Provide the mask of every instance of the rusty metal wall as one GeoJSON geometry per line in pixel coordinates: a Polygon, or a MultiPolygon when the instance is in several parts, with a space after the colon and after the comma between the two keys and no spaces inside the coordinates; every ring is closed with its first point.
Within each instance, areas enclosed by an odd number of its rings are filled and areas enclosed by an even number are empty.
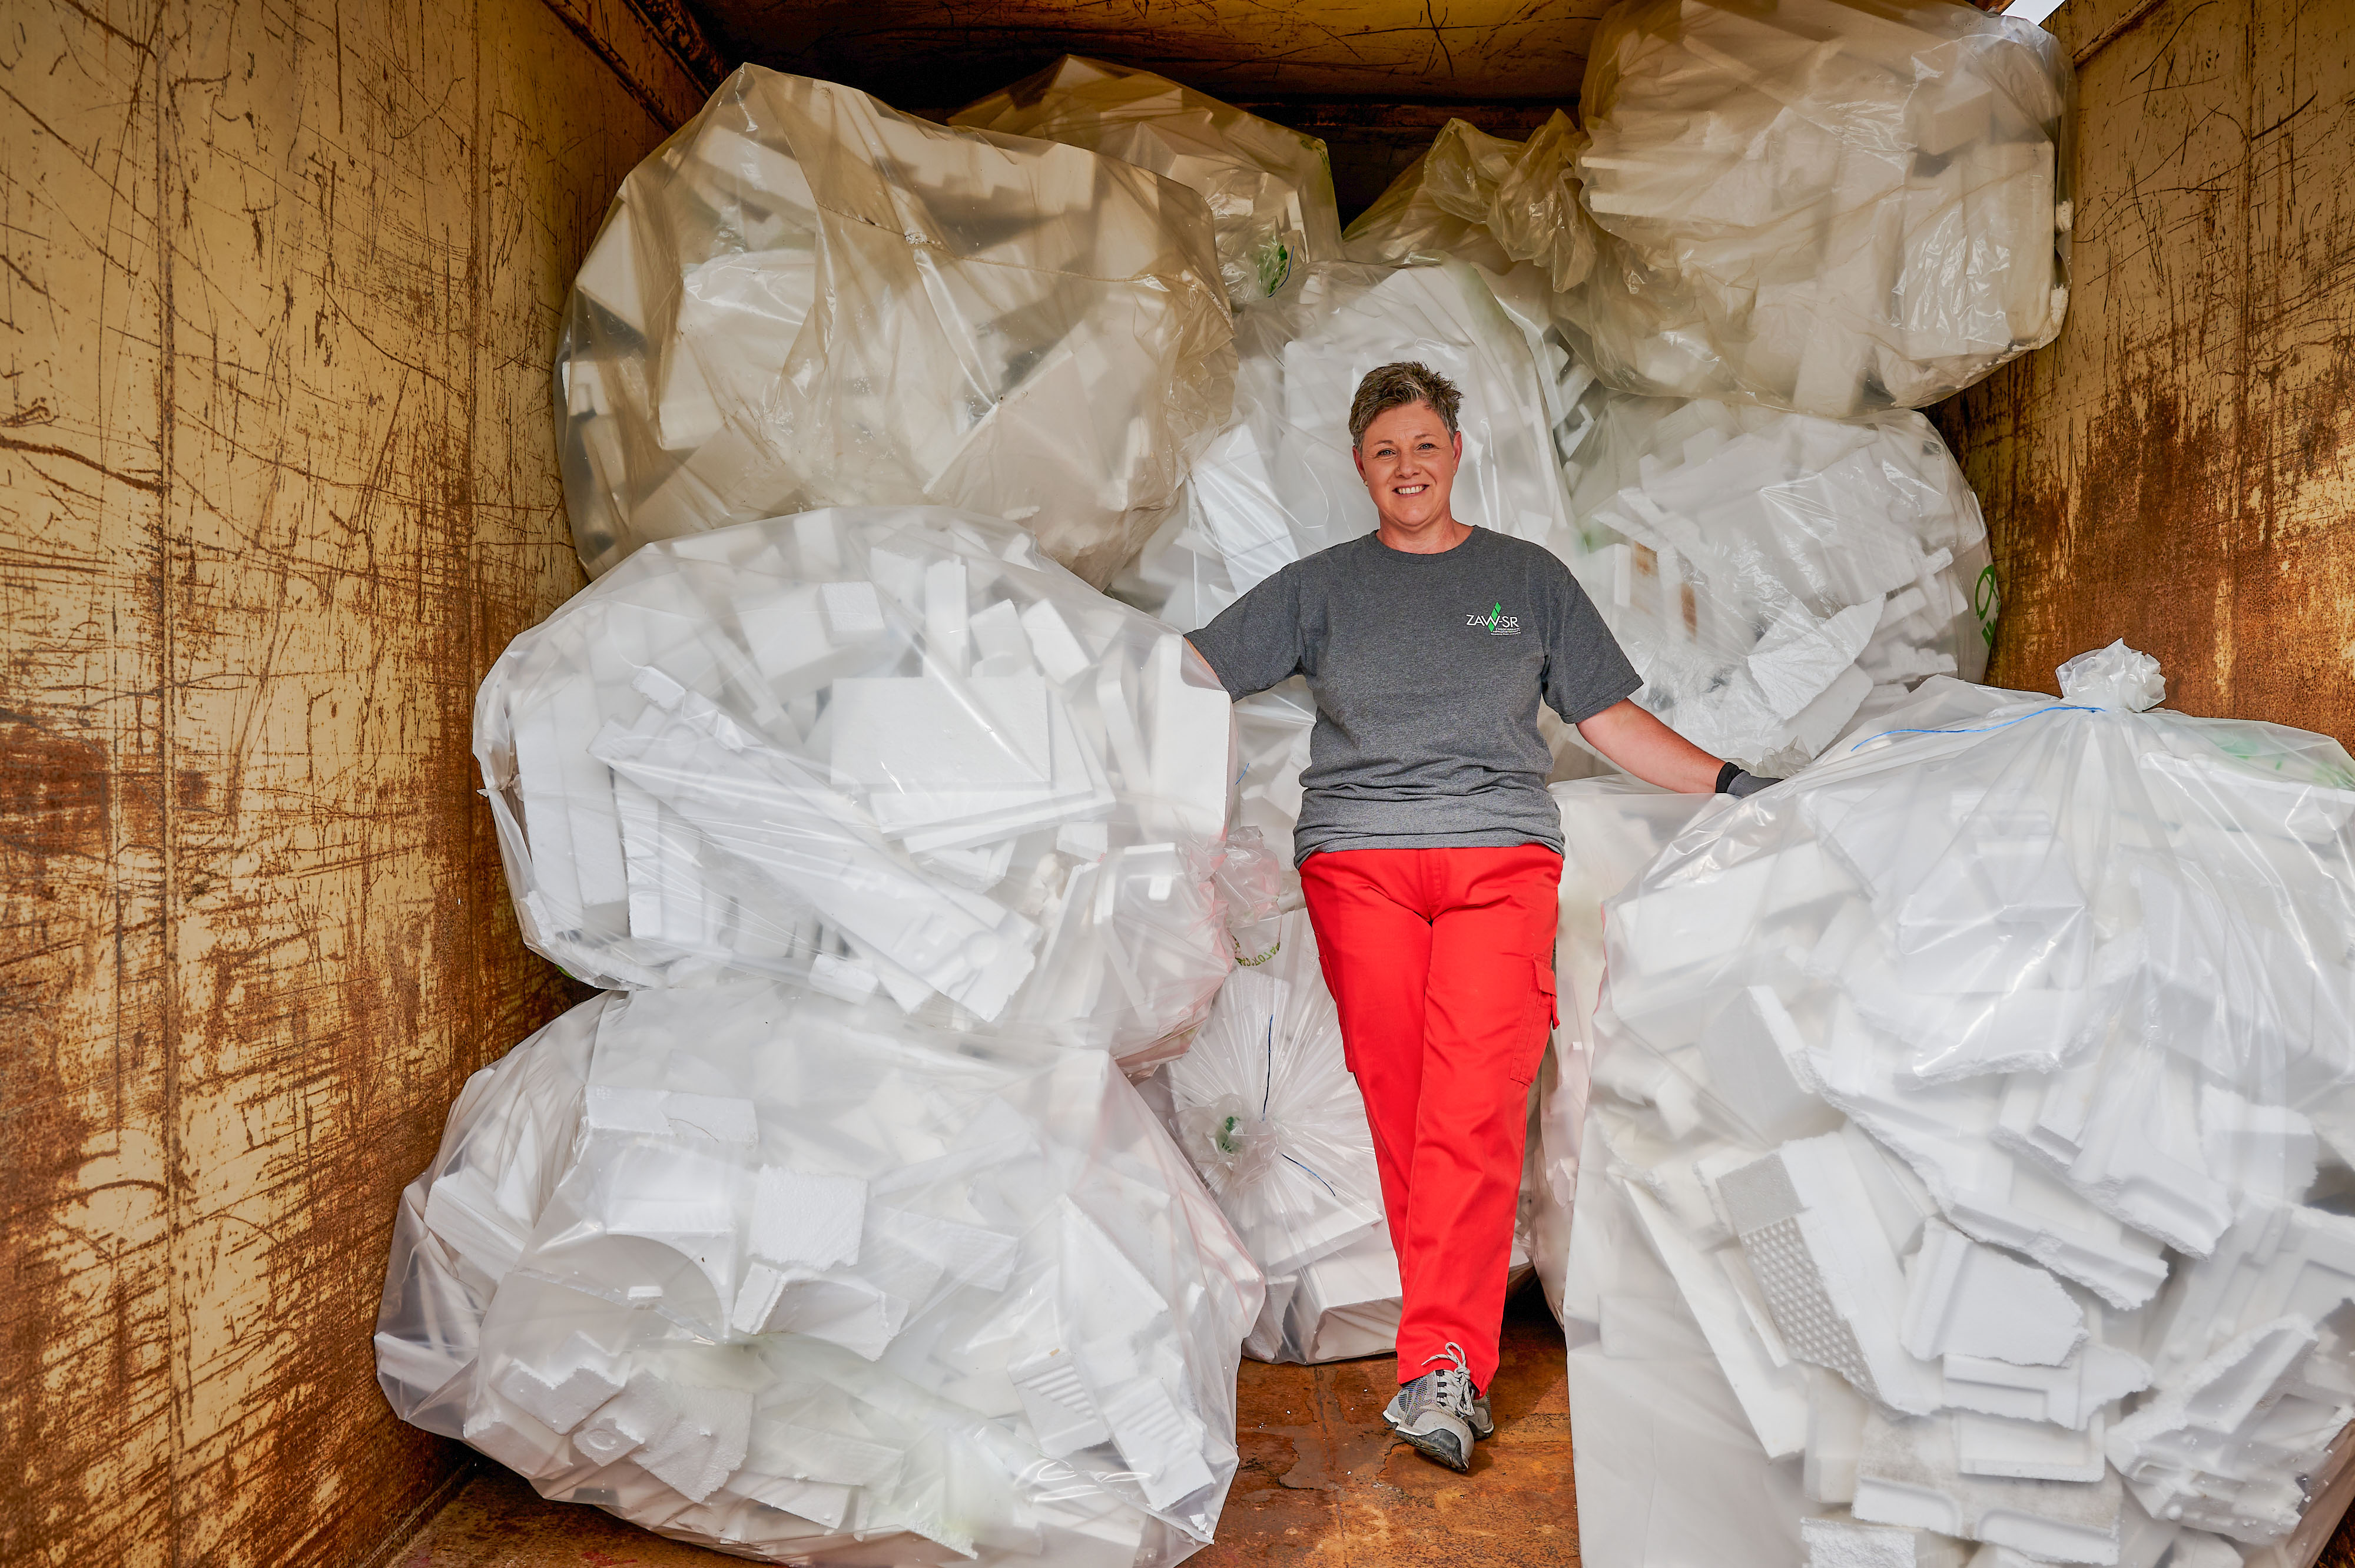
{"type": "Polygon", "coordinates": [[[2172,703],[2195,713],[2272,720],[2355,740],[2355,6],[2328,0],[2072,0],[2050,23],[2077,58],[2079,95],[2074,283],[2066,328],[2056,342],[1935,411],[1987,511],[2004,603],[1990,680],[2051,691],[2054,665],[2119,636],[2163,660],[2172,703]]]}
{"type": "Polygon", "coordinates": [[[579,585],[553,469],[547,381],[554,325],[570,273],[619,176],[703,96],[681,49],[623,0],[414,0],[397,7],[304,0],[24,0],[0,36],[0,1563],[91,1565],[360,1563],[454,1473],[456,1449],[395,1424],[374,1385],[368,1344],[396,1192],[427,1158],[459,1083],[565,1003],[564,983],[517,943],[467,753],[474,688],[496,651],[579,585]]]}
{"type": "Polygon", "coordinates": [[[897,106],[958,106],[1072,51],[1153,69],[1225,98],[1352,99],[1385,103],[1463,100],[1552,101],[1576,98],[1589,37],[1610,0],[1347,0],[1272,5],[1261,0],[697,0],[729,58],[847,82],[897,106]]]}

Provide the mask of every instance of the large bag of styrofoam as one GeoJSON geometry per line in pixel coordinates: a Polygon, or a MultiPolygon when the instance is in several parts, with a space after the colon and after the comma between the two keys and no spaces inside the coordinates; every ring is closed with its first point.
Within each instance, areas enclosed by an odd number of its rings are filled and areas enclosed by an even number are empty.
{"type": "Polygon", "coordinates": [[[1241,314],[1235,329],[1240,356],[1233,422],[1215,437],[1191,469],[1188,507],[1148,548],[1126,592],[1180,624],[1198,625],[1288,562],[1374,529],[1378,514],[1352,460],[1348,411],[1365,373],[1393,360],[1421,361],[1448,377],[1462,393],[1463,462],[1455,479],[1452,507],[1458,520],[1539,541],[1563,525],[1567,511],[1536,368],[1525,338],[1473,269],[1453,263],[1396,269],[1352,264],[1311,267],[1282,293],[1241,314]]]}
{"type": "Polygon", "coordinates": [[[1531,1255],[1550,1309],[1561,1317],[1594,1045],[1593,1017],[1604,970],[1604,903],[1629,885],[1696,818],[1726,804],[1728,797],[1672,793],[1622,776],[1579,779],[1549,786],[1561,813],[1564,847],[1554,958],[1559,1022],[1541,1068],[1530,1144],[1534,1170],[1524,1187],[1531,1255]]]}
{"type": "Polygon", "coordinates": [[[1069,54],[1048,68],[959,111],[949,123],[1068,144],[1132,163],[1200,192],[1210,210],[1220,271],[1231,304],[1239,307],[1278,292],[1296,266],[1342,259],[1339,226],[1327,155],[1321,140],[1273,123],[1150,72],[1069,54]]]}
{"type": "Polygon", "coordinates": [[[698,115],[627,176],[578,276],[558,349],[556,409],[569,510],[582,561],[599,574],[645,543],[811,507],[939,503],[1024,520],[1053,558],[1100,585],[1136,552],[1170,504],[1199,442],[1227,419],[1232,363],[1229,317],[1207,207],[1192,189],[1077,146],[928,123],[841,86],[746,66],[727,79],[698,115]]]}
{"type": "Polygon", "coordinates": [[[1554,541],[1646,683],[1636,699],[1698,745],[1767,776],[1781,776],[1822,751],[1876,688],[1908,688],[1934,674],[1976,680],[1985,668],[1997,605],[1987,532],[1977,501],[1937,432],[1920,413],[1892,410],[1839,421],[1734,403],[1627,397],[1593,384],[1580,400],[1585,427],[1570,463],[1575,529],[1554,541]]]}
{"type": "Polygon", "coordinates": [[[477,696],[475,744],[525,940],[576,976],[621,988],[696,984],[730,972],[787,975],[879,1009],[961,1028],[987,1026],[1114,1051],[1133,1064],[1180,1049],[1231,964],[1217,882],[1234,747],[1230,703],[1213,676],[1177,633],[1095,592],[1050,561],[1016,524],[932,508],[841,508],[748,524],[648,547],[514,641],[477,696]]]}
{"type": "Polygon", "coordinates": [[[1102,1055],[878,1028],[851,1006],[789,985],[754,983],[601,997],[573,1010],[469,1082],[434,1161],[404,1195],[377,1339],[380,1381],[403,1419],[470,1444],[557,1499],[588,1502],[665,1534],[762,1560],[802,1563],[1040,1563],[1088,1568],[1177,1562],[1209,1538],[1233,1471],[1235,1349],[1262,1301],[1257,1272],[1137,1094],[1102,1055]]]}
{"type": "Polygon", "coordinates": [[[2057,40],[2028,21],[1934,0],[1627,0],[1607,14],[1593,39],[1580,106],[1590,143],[1576,159],[1585,208],[1626,251],[1604,256],[1578,301],[1590,320],[1627,310],[1639,330],[1606,322],[1591,347],[1599,372],[1628,391],[1742,397],[1828,417],[1935,402],[2055,336],[2065,314],[2071,178],[2071,63],[2057,40]]]}
{"type": "Polygon", "coordinates": [[[2166,713],[2157,663],[2118,644],[2062,667],[2062,699],[1939,681],[1800,776],[1700,820],[1605,910],[1607,956],[1565,1302],[1572,1420],[1613,1438],[1579,1453],[1582,1552],[1597,1568],[1694,1562],[1893,1563],[2033,1562],[2306,1568],[2345,1508],[2355,1375],[2355,760],[2327,738],[2267,724],[2166,713]]]}
{"type": "MultiPolygon", "coordinates": [[[[1393,1353],[1403,1288],[1379,1181],[1370,1126],[1357,1083],[1345,1060],[1337,1011],[1323,977],[1314,933],[1305,912],[1295,912],[1239,935],[1246,950],[1187,1054],[1161,1070],[1164,1118],[1267,1280],[1267,1298],[1242,1349],[1259,1360],[1312,1363],[1393,1353]]],[[[1508,1265],[1512,1284],[1529,1273],[1526,1238],[1518,1232],[1508,1265]]]]}

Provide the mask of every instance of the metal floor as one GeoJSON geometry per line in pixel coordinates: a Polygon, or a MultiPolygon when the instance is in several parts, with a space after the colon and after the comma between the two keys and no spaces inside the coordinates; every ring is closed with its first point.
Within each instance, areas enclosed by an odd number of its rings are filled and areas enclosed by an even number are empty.
{"type": "MultiPolygon", "coordinates": [[[[1383,1359],[1311,1368],[1243,1362],[1239,1382],[1241,1468],[1236,1477],[1213,1545],[1188,1560],[1188,1568],[1238,1568],[1244,1564],[1486,1568],[1578,1563],[1562,1339],[1533,1287],[1508,1305],[1501,1370],[1490,1395],[1497,1433],[1478,1448],[1471,1474],[1459,1477],[1391,1442],[1378,1413],[1395,1388],[1393,1360],[1383,1359]]],[[[388,1568],[709,1568],[740,1560],[662,1540],[583,1506],[542,1502],[510,1473],[488,1466],[388,1568]]]]}

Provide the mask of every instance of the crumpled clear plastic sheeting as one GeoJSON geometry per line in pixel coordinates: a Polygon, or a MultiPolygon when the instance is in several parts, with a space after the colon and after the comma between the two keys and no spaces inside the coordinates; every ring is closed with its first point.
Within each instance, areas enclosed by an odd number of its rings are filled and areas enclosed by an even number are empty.
{"type": "Polygon", "coordinates": [[[2122,645],[2069,667],[2073,701],[1935,680],[1800,776],[1695,823],[1606,912],[1607,958],[1565,1306],[1572,1419],[1614,1439],[1580,1462],[1582,1549],[1596,1568],[1704,1560],[1733,1531],[1744,1563],[1955,1560],[1977,1543],[2041,1562],[2306,1568],[2346,1504],[2355,1360],[2355,761],[2329,739],[2275,726],[2140,710],[2157,672],[2122,645]]]}
{"type": "Polygon", "coordinates": [[[1640,333],[1599,333],[1597,370],[1625,389],[1688,395],[1740,395],[1826,417],[1935,402],[2055,336],[2065,315],[2073,70],[2058,42],[2033,24],[1932,0],[1775,0],[1762,5],[1711,0],[1641,0],[1607,15],[1594,37],[1580,105],[1591,143],[1577,159],[1587,210],[1627,246],[1625,262],[1605,256],[1587,306],[1605,313],[1624,303],[1647,317],[1640,333]],[[1609,343],[1636,347],[1665,325],[1681,351],[1704,335],[1706,351],[1617,360],[1609,343]],[[1682,295],[1696,308],[1697,322],[1665,323],[1682,295]]]}
{"type": "Polygon", "coordinates": [[[1412,165],[1349,226],[1344,243],[1350,261],[1393,265],[1452,259],[1473,264],[1495,276],[1529,262],[1550,291],[1567,291],[1583,280],[1594,263],[1593,227],[1581,214],[1572,169],[1585,138],[1567,115],[1558,111],[1523,143],[1489,134],[1461,120],[1448,120],[1426,152],[1412,165]]]}
{"type": "Polygon", "coordinates": [[[1195,592],[1181,602],[1203,621],[1288,562],[1374,529],[1378,515],[1353,463],[1348,414],[1364,374],[1383,363],[1416,359],[1449,377],[1464,394],[1459,418],[1465,445],[1452,503],[1459,520],[1540,542],[1566,522],[1566,504],[1533,360],[1524,336],[1472,269],[1454,263],[1394,269],[1347,264],[1311,268],[1284,293],[1241,315],[1236,328],[1240,355],[1234,421],[1214,438],[1192,469],[1187,516],[1147,549],[1126,592],[1178,618],[1178,589],[1190,582],[1195,592]],[[1188,558],[1217,563],[1221,571],[1199,572],[1188,558]]]}
{"type": "Polygon", "coordinates": [[[1227,695],[1178,635],[1074,580],[1012,523],[931,508],[846,508],[749,524],[649,547],[515,641],[494,667],[476,700],[476,747],[525,939],[573,975],[624,989],[701,983],[730,971],[792,975],[895,1019],[904,1013],[958,1029],[992,1024],[1146,1062],[1180,1048],[1231,965],[1217,880],[1234,749],[1227,695]]]}
{"type": "Polygon", "coordinates": [[[1275,293],[1299,265],[1341,260],[1340,230],[1327,155],[1322,141],[1264,120],[1154,73],[1068,54],[1050,67],[961,110],[950,123],[1078,145],[1138,165],[1200,192],[1210,210],[1221,272],[1230,302],[1238,307],[1275,293]]]}
{"type": "Polygon", "coordinates": [[[845,1003],[779,984],[600,997],[517,1050],[459,1104],[443,1153],[407,1197],[378,1339],[387,1389],[411,1420],[461,1436],[556,1499],[589,1502],[661,1533],[759,1560],[801,1563],[1039,1563],[1082,1568],[1175,1563],[1209,1540],[1233,1471],[1235,1349],[1261,1303],[1261,1281],[1227,1225],[1135,1093],[1102,1056],[883,1031],[845,1003]],[[464,1273],[476,1263],[479,1191],[507,1186],[509,1170],[456,1149],[507,1152],[534,1200],[499,1273],[464,1300],[419,1293],[406,1282],[464,1273]],[[421,1407],[402,1403],[427,1358],[454,1363],[471,1338],[471,1359],[421,1407]],[[555,1151],[501,1130],[524,1120],[564,1134],[555,1151]],[[477,1321],[431,1323],[432,1308],[477,1321]]]}
{"type": "Polygon", "coordinates": [[[1588,387],[1571,465],[1576,529],[1557,544],[1647,684],[1636,699],[1697,744],[1767,776],[1780,776],[1821,752],[1876,688],[1910,686],[1935,674],[1975,679],[1984,672],[1998,604],[1986,531],[1977,500],[1935,431],[1921,414],[1897,410],[1840,421],[1716,401],[1632,398],[1588,387]]]}
{"type": "Polygon", "coordinates": [[[726,80],[699,114],[626,178],[578,277],[557,355],[557,415],[569,509],[582,561],[599,574],[644,543],[815,506],[937,503],[1024,519],[1051,556],[1092,582],[1105,583],[1150,536],[1204,437],[1227,420],[1232,367],[1230,322],[1207,210],[1196,193],[1133,165],[1056,143],[932,125],[837,85],[745,66],[726,80]]]}
{"type": "Polygon", "coordinates": [[[1560,1021],[1539,1077],[1537,1118],[1533,1133],[1536,1170],[1525,1191],[1532,1202],[1529,1249],[1550,1307],[1561,1317],[1594,1044],[1593,1017],[1604,971],[1604,902],[1630,884],[1693,819],[1725,802],[1728,797],[1677,794],[1620,776],[1578,780],[1549,786],[1561,813],[1565,849],[1554,957],[1560,1021]]]}

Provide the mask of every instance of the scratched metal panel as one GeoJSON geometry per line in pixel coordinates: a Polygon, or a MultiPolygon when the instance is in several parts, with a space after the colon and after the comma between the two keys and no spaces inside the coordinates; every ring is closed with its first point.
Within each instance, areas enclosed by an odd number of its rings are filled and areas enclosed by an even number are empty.
{"type": "Polygon", "coordinates": [[[1577,96],[1588,41],[1607,0],[1461,0],[1438,7],[1421,0],[1323,0],[1314,5],[1268,5],[1263,0],[998,0],[979,5],[954,0],[702,0],[698,5],[727,57],[847,82],[899,105],[958,105],[1000,87],[1069,50],[1159,70],[1200,89],[1230,97],[1362,98],[1390,102],[1459,99],[1563,101],[1577,96]]]}
{"type": "Polygon", "coordinates": [[[1991,680],[2051,691],[2053,666],[2073,654],[2121,636],[2163,660],[2172,701],[2191,712],[2267,719],[2355,739],[2355,6],[2290,0],[2073,0],[2053,24],[2080,57],[2075,278],[2067,327],[2057,341],[1937,411],[1988,514],[2004,605],[1991,680]]]}
{"type": "Polygon", "coordinates": [[[360,1563],[454,1471],[456,1449],[395,1424],[374,1386],[369,1341],[395,1194],[427,1157],[462,1079],[564,1004],[566,984],[517,943],[466,752],[474,687],[500,646],[579,586],[549,445],[549,359],[566,284],[618,178],[702,97],[681,56],[627,7],[575,0],[426,0],[402,8],[276,3],[112,6],[61,1],[13,7],[0,100],[0,888],[7,1016],[0,1100],[0,1563],[217,1565],[360,1563]]]}

